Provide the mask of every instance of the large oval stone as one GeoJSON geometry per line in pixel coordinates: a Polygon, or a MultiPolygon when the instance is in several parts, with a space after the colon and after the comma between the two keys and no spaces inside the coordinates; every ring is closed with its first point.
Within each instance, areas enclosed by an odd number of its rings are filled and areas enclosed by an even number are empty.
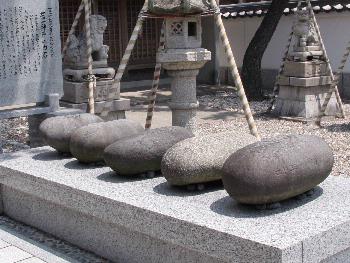
{"type": "Polygon", "coordinates": [[[307,192],[325,180],[331,172],[334,163],[334,159],[332,150],[322,138],[316,136],[306,135],[290,135],[261,141],[245,147],[231,155],[225,163],[223,169],[223,182],[226,190],[237,202],[245,204],[266,204],[281,201],[298,195],[307,192]]]}
{"type": "Polygon", "coordinates": [[[162,159],[167,150],[175,144],[194,135],[187,129],[180,127],[166,127],[146,131],[144,134],[133,138],[125,139],[119,141],[106,148],[104,156],[105,163],[120,175],[135,175],[151,171],[159,171],[160,169],[162,159]]]}
{"type": "Polygon", "coordinates": [[[144,129],[140,123],[130,120],[117,120],[101,123],[96,123],[88,125],[78,129],[72,133],[70,143],[70,151],[74,157],[83,163],[91,163],[96,162],[103,161],[103,153],[106,147],[114,143],[115,142],[124,138],[136,136],[144,132],[144,129]]]}
{"type": "Polygon", "coordinates": [[[222,176],[222,168],[224,163],[231,154],[247,145],[256,142],[257,140],[253,135],[239,133],[234,131],[232,132],[226,132],[191,138],[190,138],[178,143],[169,149],[163,158],[161,166],[162,173],[163,175],[171,185],[186,185],[221,180],[222,176]]]}
{"type": "Polygon", "coordinates": [[[47,144],[59,152],[66,153],[70,153],[70,148],[69,146],[71,134],[77,129],[92,123],[103,122],[103,119],[93,114],[84,113],[82,114],[71,115],[63,116],[59,116],[46,119],[41,124],[39,128],[41,133],[42,133],[47,144]]]}

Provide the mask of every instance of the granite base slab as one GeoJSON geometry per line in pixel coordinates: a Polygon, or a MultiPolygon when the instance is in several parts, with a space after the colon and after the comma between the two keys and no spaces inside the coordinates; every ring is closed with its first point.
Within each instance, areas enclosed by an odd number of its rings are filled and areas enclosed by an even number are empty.
{"type": "Polygon", "coordinates": [[[293,199],[282,203],[280,209],[259,211],[254,208],[239,205],[227,196],[226,192],[219,187],[213,187],[202,193],[188,191],[169,187],[164,178],[144,179],[130,179],[116,176],[109,168],[80,165],[75,159],[61,157],[49,147],[43,147],[26,151],[2,155],[0,159],[0,179],[3,211],[6,215],[50,233],[81,247],[94,252],[115,262],[266,262],[270,263],[277,262],[286,263],[293,262],[343,262],[350,259],[350,179],[331,177],[320,186],[316,188],[313,196],[302,199],[293,199]]]}
{"type": "MultiPolygon", "coordinates": [[[[301,117],[307,119],[312,119],[318,117],[320,113],[325,97],[326,97],[330,87],[328,84],[323,86],[314,86],[306,88],[305,87],[289,86],[280,86],[279,94],[275,104],[275,108],[273,112],[275,115],[283,117],[301,117]]],[[[330,116],[336,116],[339,110],[335,94],[333,94],[329,102],[326,110],[325,115],[330,116]]]]}
{"type": "MultiPolygon", "coordinates": [[[[318,117],[322,106],[323,102],[322,100],[316,100],[302,101],[277,98],[273,112],[274,115],[282,117],[298,117],[303,118],[306,120],[312,120],[318,117]]],[[[333,96],[330,100],[325,113],[326,116],[336,116],[339,111],[337,103],[335,96],[333,96]]]]}
{"type": "MultiPolygon", "coordinates": [[[[73,82],[64,80],[63,84],[64,94],[61,100],[68,103],[79,104],[88,102],[89,95],[88,82],[73,82]]],[[[94,96],[95,102],[106,101],[110,95],[110,90],[113,89],[117,91],[113,95],[112,100],[120,100],[120,88],[117,88],[118,85],[112,80],[101,80],[96,83],[96,87],[94,90],[94,96]]]]}
{"type": "Polygon", "coordinates": [[[327,75],[327,63],[322,61],[308,61],[304,62],[296,61],[286,61],[284,64],[284,69],[283,74],[284,76],[293,77],[307,77],[305,78],[324,75],[327,75]]]}
{"type": "MultiPolygon", "coordinates": [[[[120,119],[124,119],[127,117],[126,116],[125,112],[130,110],[131,106],[130,105],[130,99],[120,98],[121,99],[113,100],[111,108],[109,114],[105,117],[101,116],[104,120],[109,121],[120,119]]],[[[86,112],[86,111],[88,107],[88,103],[71,103],[64,101],[60,101],[60,105],[63,107],[71,108],[73,109],[77,109],[86,112]]],[[[96,101],[95,104],[95,114],[99,117],[103,111],[106,103],[106,102],[107,101],[96,101]]]]}

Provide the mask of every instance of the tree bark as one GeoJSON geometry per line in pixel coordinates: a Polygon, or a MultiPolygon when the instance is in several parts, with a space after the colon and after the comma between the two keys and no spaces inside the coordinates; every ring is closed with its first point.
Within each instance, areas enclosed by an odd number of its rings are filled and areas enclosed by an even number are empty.
{"type": "Polygon", "coordinates": [[[249,100],[259,100],[263,99],[263,86],[261,68],[261,64],[263,56],[282,16],[284,10],[288,5],[289,0],[273,0],[270,7],[268,12],[261,23],[249,45],[246,51],[244,58],[242,70],[242,80],[249,100]]]}

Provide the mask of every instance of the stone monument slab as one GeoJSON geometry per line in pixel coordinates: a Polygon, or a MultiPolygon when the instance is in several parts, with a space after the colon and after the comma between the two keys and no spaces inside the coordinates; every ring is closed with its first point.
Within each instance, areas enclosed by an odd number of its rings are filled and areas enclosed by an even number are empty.
{"type": "Polygon", "coordinates": [[[0,88],[0,106],[20,105],[33,103],[44,102],[47,95],[54,93],[63,94],[62,79],[61,44],[60,38],[59,19],[59,7],[58,0],[14,0],[10,1],[4,0],[0,0],[0,79],[1,83],[0,88]]]}
{"type": "Polygon", "coordinates": [[[302,199],[293,199],[282,203],[282,207],[275,210],[256,210],[255,208],[239,205],[229,197],[223,189],[213,189],[197,194],[169,187],[164,178],[137,180],[117,176],[107,167],[93,168],[80,164],[76,159],[59,157],[49,146],[16,153],[3,155],[0,159],[0,178],[3,212],[10,217],[36,227],[116,262],[170,262],[189,262],[217,263],[221,262],[258,263],[266,262],[273,263],[342,263],[350,261],[350,179],[332,176],[316,188],[313,196],[302,199]]]}

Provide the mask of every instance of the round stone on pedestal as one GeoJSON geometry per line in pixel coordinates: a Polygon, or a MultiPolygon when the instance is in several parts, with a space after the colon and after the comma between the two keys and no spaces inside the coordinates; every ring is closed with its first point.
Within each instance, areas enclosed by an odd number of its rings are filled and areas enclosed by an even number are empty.
{"type": "Polygon", "coordinates": [[[222,176],[222,168],[224,163],[229,156],[236,151],[248,145],[257,141],[255,137],[249,134],[244,134],[232,131],[234,132],[226,132],[191,138],[190,138],[178,143],[168,150],[162,161],[162,173],[163,175],[171,185],[185,185],[210,182],[211,181],[221,180],[222,176]]]}
{"type": "Polygon", "coordinates": [[[70,141],[71,135],[77,129],[92,123],[103,122],[103,119],[97,116],[92,114],[84,113],[85,114],[80,114],[64,116],[59,116],[46,119],[41,124],[39,128],[40,132],[42,133],[47,144],[59,152],[64,153],[69,153],[70,151],[69,145],[70,141]]]}
{"type": "Polygon", "coordinates": [[[117,120],[101,123],[96,123],[88,125],[78,129],[71,135],[70,146],[70,151],[75,158],[84,163],[91,163],[103,161],[103,153],[106,147],[112,144],[121,139],[128,137],[136,136],[144,132],[144,128],[142,127],[140,123],[130,120],[117,120]]]}
{"type": "Polygon", "coordinates": [[[226,190],[238,203],[258,205],[278,202],[301,194],[310,190],[325,180],[331,172],[334,163],[334,159],[332,150],[324,140],[316,136],[304,135],[290,135],[261,141],[242,148],[229,157],[225,163],[223,169],[223,182],[226,190]]]}
{"type": "Polygon", "coordinates": [[[193,137],[192,133],[186,129],[181,127],[166,127],[147,131],[143,134],[136,137],[121,140],[111,145],[105,149],[104,157],[105,163],[120,175],[136,175],[148,172],[160,170],[161,162],[162,159],[167,150],[175,144],[188,138],[193,137]]]}

